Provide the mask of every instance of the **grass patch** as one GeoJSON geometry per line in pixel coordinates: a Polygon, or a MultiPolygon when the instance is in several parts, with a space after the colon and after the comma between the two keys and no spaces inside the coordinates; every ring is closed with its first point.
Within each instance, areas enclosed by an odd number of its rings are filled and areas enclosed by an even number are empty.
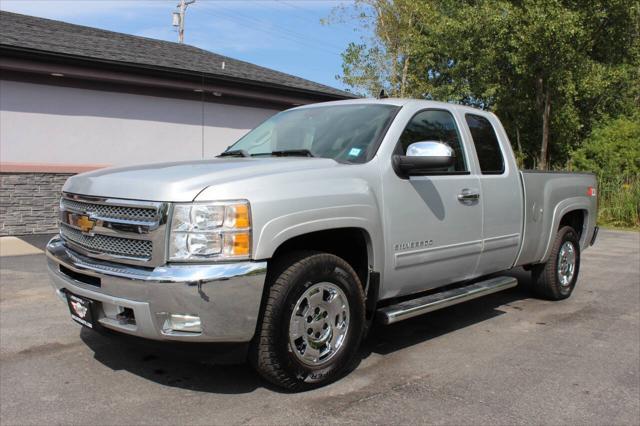
{"type": "Polygon", "coordinates": [[[636,175],[630,176],[615,176],[611,177],[599,176],[599,200],[598,223],[604,226],[636,230],[640,229],[640,176],[636,175]]]}

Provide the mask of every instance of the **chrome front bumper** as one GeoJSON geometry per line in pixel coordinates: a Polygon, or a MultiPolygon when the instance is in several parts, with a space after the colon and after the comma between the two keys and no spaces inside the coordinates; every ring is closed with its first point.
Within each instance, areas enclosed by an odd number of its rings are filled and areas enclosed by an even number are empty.
{"type": "Polygon", "coordinates": [[[66,291],[100,302],[97,311],[97,321],[105,328],[150,339],[210,342],[249,342],[254,335],[266,276],[266,262],[238,262],[223,264],[191,264],[167,265],[150,269],[108,262],[87,257],[67,248],[59,237],[54,237],[48,244],[46,250],[50,277],[57,294],[66,302],[66,291]],[[201,333],[166,331],[162,327],[168,314],[198,315],[201,319],[202,329],[201,333]],[[125,307],[133,310],[135,323],[121,321],[117,316],[125,307]],[[90,279],[83,281],[83,275],[100,279],[100,286],[89,284],[90,279]]]}

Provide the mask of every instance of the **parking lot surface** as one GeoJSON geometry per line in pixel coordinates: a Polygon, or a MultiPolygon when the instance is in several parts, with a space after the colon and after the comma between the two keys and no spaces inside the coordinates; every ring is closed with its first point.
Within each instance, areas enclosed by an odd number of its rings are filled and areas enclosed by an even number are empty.
{"type": "Polygon", "coordinates": [[[217,366],[191,354],[187,347],[178,350],[147,342],[118,339],[86,330],[71,321],[66,306],[55,297],[47,277],[43,254],[0,257],[0,424],[280,424],[367,423],[390,424],[420,423],[439,424],[640,424],[640,233],[601,231],[597,244],[583,254],[579,280],[573,296],[564,302],[551,302],[533,298],[527,290],[529,274],[519,270],[514,272],[523,286],[386,327],[377,326],[362,349],[358,367],[345,378],[325,388],[298,394],[285,393],[264,383],[247,365],[217,366]]]}

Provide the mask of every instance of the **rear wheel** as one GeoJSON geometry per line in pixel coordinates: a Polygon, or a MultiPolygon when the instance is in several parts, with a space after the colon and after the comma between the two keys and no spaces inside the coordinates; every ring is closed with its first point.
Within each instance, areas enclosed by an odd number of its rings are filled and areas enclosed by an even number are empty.
{"type": "Polygon", "coordinates": [[[281,261],[270,285],[262,321],[256,336],[250,356],[252,363],[264,378],[277,385],[293,390],[302,390],[330,383],[346,371],[356,355],[363,332],[365,315],[363,290],[358,276],[347,262],[333,254],[313,252],[298,252],[281,261]]]}
{"type": "Polygon", "coordinates": [[[575,286],[578,276],[580,264],[580,252],[579,239],[575,230],[572,227],[566,226],[559,230],[555,239],[549,259],[545,264],[539,265],[533,268],[532,274],[534,291],[541,296],[551,300],[560,300],[568,298],[571,294],[575,286]]]}

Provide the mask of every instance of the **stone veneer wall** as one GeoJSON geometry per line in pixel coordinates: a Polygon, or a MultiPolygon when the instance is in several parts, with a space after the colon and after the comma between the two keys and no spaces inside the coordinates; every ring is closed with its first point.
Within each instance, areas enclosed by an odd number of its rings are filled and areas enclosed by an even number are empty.
{"type": "Polygon", "coordinates": [[[41,234],[57,232],[57,221],[60,192],[64,183],[74,173],[22,173],[2,172],[0,176],[0,236],[10,235],[41,234]]]}

